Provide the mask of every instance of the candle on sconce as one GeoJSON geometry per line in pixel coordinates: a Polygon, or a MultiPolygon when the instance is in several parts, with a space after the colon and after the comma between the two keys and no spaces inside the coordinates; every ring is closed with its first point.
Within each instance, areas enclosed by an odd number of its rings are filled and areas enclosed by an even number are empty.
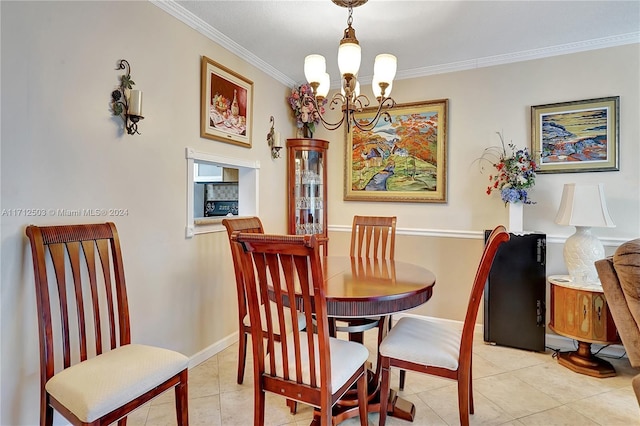
{"type": "Polygon", "coordinates": [[[130,90],[128,115],[142,116],[142,112],[141,108],[142,104],[142,92],[139,90],[130,90]]]}
{"type": "Polygon", "coordinates": [[[276,131],[274,137],[273,147],[277,148],[281,148],[282,146],[281,135],[279,131],[276,131]]]}

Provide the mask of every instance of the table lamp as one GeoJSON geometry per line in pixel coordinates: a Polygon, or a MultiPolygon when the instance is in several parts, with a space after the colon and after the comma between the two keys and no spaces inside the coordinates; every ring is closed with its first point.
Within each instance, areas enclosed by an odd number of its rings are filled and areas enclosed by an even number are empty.
{"type": "Polygon", "coordinates": [[[594,262],[605,257],[604,247],[597,237],[591,233],[591,227],[615,227],[606,206],[603,184],[581,184],[572,183],[564,185],[561,202],[554,222],[560,225],[575,226],[576,232],[566,240],[563,252],[565,264],[573,282],[580,283],[600,283],[594,262]]]}

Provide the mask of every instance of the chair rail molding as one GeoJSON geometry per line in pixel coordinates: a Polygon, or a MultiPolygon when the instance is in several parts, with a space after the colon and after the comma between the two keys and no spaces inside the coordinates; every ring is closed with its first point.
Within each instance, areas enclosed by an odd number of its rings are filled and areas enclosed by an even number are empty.
{"type": "MultiPolygon", "coordinates": [[[[463,230],[441,229],[415,228],[402,228],[398,227],[396,230],[396,235],[404,235],[428,237],[448,238],[467,239],[480,239],[484,240],[484,231],[463,230]]],[[[633,238],[618,237],[616,238],[598,237],[604,246],[616,247],[633,238]]],[[[547,235],[547,243],[563,244],[569,236],[551,235],[547,235]]],[[[351,232],[351,225],[329,225],[328,230],[334,232],[351,232]]]]}

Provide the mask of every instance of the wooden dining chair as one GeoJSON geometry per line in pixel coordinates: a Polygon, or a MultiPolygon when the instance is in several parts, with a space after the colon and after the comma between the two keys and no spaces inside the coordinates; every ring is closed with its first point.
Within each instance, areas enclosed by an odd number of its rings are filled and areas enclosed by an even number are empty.
{"type": "Polygon", "coordinates": [[[351,257],[362,257],[394,260],[395,248],[396,222],[397,218],[394,216],[390,217],[372,216],[362,216],[356,215],[353,219],[351,236],[350,253],[351,257]]]}
{"type": "Polygon", "coordinates": [[[247,338],[250,334],[250,325],[244,283],[242,276],[242,271],[238,256],[231,241],[231,236],[234,231],[260,233],[264,233],[263,225],[258,217],[248,217],[244,218],[227,218],[223,219],[222,223],[226,228],[230,244],[236,280],[236,285],[238,308],[239,344],[237,378],[237,384],[243,383],[246,360],[247,338]]]}
{"type": "MultiPolygon", "coordinates": [[[[246,293],[240,258],[236,245],[231,243],[231,235],[236,231],[247,233],[264,233],[263,225],[259,217],[244,217],[242,218],[225,218],[222,222],[226,229],[228,234],[232,255],[236,280],[236,284],[238,307],[238,321],[240,337],[239,344],[237,381],[238,385],[243,383],[244,374],[246,363],[247,337],[251,334],[250,318],[248,312],[246,293]]],[[[304,316],[300,316],[298,326],[301,330],[305,328],[304,316]]],[[[284,327],[288,331],[291,327],[291,323],[287,320],[284,327]]],[[[265,310],[261,307],[261,315],[265,316],[265,310]]],[[[276,322],[279,318],[273,318],[276,322]]],[[[296,410],[292,405],[292,411],[296,410]]]]}
{"type": "MultiPolygon", "coordinates": [[[[383,260],[394,260],[395,252],[396,217],[370,216],[354,215],[351,234],[350,253],[351,259],[363,259],[367,262],[374,259],[383,260]]],[[[347,332],[350,340],[362,343],[364,331],[384,324],[384,317],[356,319],[348,318],[334,318],[330,320],[332,329],[336,332],[347,332]]],[[[391,317],[387,322],[391,327],[391,317]]]]}
{"type": "Polygon", "coordinates": [[[327,310],[324,290],[323,273],[319,252],[319,244],[315,235],[291,236],[233,232],[231,239],[240,254],[245,281],[251,326],[254,370],[254,426],[265,425],[265,392],[271,392],[317,407],[316,415],[321,426],[332,425],[332,406],[357,382],[357,387],[360,421],[361,425],[367,425],[367,377],[365,363],[368,357],[368,350],[361,344],[329,337],[327,310]],[[286,317],[290,317],[289,322],[295,325],[301,315],[309,325],[315,320],[315,326],[302,330],[293,327],[288,333],[282,327],[286,317]],[[262,315],[261,305],[266,309],[267,315],[262,315]],[[272,303],[261,303],[268,298],[272,303]],[[296,308],[290,308],[294,301],[296,308]],[[280,320],[271,321],[275,316],[280,320]]]}
{"type": "Polygon", "coordinates": [[[469,415],[474,413],[472,382],[472,350],[474,329],[480,302],[492,263],[499,246],[511,238],[503,226],[498,226],[492,232],[485,246],[472,287],[462,331],[453,325],[424,318],[404,317],[397,322],[380,344],[379,350],[382,373],[380,414],[379,425],[384,426],[386,420],[390,381],[390,368],[395,367],[456,380],[458,385],[458,407],[461,426],[469,426],[469,415]]]}
{"type": "Polygon", "coordinates": [[[189,358],[179,353],[161,348],[131,343],[129,311],[120,243],[115,225],[111,223],[38,227],[31,225],[25,229],[30,242],[34,269],[40,348],[41,373],[40,425],[52,426],[54,409],[74,425],[107,425],[117,421],[120,426],[126,425],[126,415],[168,389],[175,388],[176,420],[179,426],[188,426],[188,402],[187,387],[189,358]]]}

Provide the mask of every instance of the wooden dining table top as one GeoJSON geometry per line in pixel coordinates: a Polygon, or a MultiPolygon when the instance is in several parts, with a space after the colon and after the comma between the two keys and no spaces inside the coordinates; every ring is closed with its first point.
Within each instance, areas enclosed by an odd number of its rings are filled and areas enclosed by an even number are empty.
{"type": "Polygon", "coordinates": [[[328,256],[323,258],[323,272],[326,285],[325,290],[328,315],[333,317],[352,318],[359,318],[392,314],[414,308],[426,302],[431,297],[436,278],[433,272],[424,267],[409,263],[393,260],[372,259],[346,256],[328,256]]]}

